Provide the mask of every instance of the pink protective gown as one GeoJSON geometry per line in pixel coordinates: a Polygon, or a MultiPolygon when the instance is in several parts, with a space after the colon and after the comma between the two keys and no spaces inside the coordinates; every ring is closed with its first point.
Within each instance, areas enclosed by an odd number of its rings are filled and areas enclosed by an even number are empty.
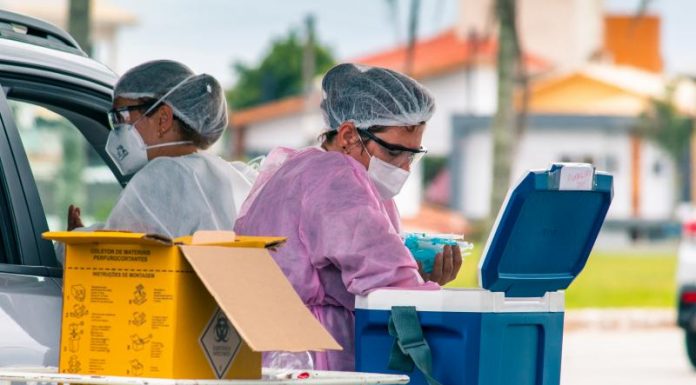
{"type": "Polygon", "coordinates": [[[354,370],[354,296],[364,294],[379,287],[439,287],[433,283],[424,284],[414,261],[399,235],[399,217],[393,200],[382,201],[364,166],[352,158],[339,152],[310,148],[298,151],[280,148],[270,154],[236,222],[235,231],[245,235],[276,235],[288,237],[287,244],[271,253],[304,302],[321,323],[327,328],[344,350],[314,353],[314,367],[320,370],[354,370]]]}

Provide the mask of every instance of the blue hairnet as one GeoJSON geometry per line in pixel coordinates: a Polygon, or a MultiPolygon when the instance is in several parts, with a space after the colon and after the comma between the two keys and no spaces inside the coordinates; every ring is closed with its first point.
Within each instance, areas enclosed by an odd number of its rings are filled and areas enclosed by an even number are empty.
{"type": "Polygon", "coordinates": [[[223,89],[214,77],[206,74],[195,75],[191,69],[178,62],[166,60],[158,60],[144,63],[129,70],[119,79],[114,89],[114,98],[138,99],[143,98],[159,99],[175,87],[178,87],[162,101],[172,108],[174,115],[199,134],[206,140],[207,144],[211,144],[219,139],[228,123],[227,107],[223,89]]]}
{"type": "Polygon", "coordinates": [[[351,121],[359,128],[368,128],[372,126],[410,126],[422,124],[430,118],[434,111],[434,99],[428,90],[412,78],[389,69],[345,63],[337,65],[328,71],[322,82],[322,94],[321,108],[324,120],[328,130],[335,130],[344,122],[351,121]]]}

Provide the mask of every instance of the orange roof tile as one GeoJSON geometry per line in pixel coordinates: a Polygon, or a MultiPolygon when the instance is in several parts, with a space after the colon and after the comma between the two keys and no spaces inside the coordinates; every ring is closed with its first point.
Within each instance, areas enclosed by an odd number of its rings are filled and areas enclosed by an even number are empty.
{"type": "MultiPolygon", "coordinates": [[[[446,73],[472,63],[483,64],[492,64],[496,62],[497,48],[497,42],[490,38],[478,41],[462,38],[452,28],[432,37],[418,41],[414,50],[414,57],[413,70],[411,74],[414,78],[421,79],[446,73]]],[[[375,54],[354,59],[349,61],[372,66],[386,67],[401,72],[405,72],[405,66],[407,50],[407,46],[401,46],[396,48],[375,54]]],[[[548,68],[549,64],[544,60],[533,55],[525,54],[525,62],[528,69],[533,72],[548,68]]]]}
{"type": "Polygon", "coordinates": [[[229,124],[233,127],[242,127],[254,122],[260,121],[269,120],[291,114],[301,110],[305,104],[305,96],[295,96],[286,98],[234,112],[230,114],[229,124]]]}
{"type": "MultiPolygon", "coordinates": [[[[480,64],[495,64],[497,49],[497,42],[493,39],[488,39],[476,42],[459,37],[453,29],[449,29],[433,37],[423,39],[418,41],[415,48],[412,76],[418,80],[447,73],[473,63],[480,64]]],[[[242,110],[231,114],[230,125],[234,127],[239,127],[251,123],[274,119],[300,111],[304,106],[302,97],[292,97],[281,100],[242,110]]],[[[406,45],[348,61],[367,65],[383,67],[404,72],[407,49],[406,45]]],[[[550,67],[549,63],[538,57],[526,53],[525,62],[529,72],[539,72],[550,67]]]]}

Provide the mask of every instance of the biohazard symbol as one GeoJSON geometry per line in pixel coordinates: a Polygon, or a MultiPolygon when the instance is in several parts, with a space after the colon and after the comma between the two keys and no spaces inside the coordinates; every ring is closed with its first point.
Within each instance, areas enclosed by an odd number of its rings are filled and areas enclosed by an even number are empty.
{"type": "Polygon", "coordinates": [[[209,320],[200,338],[200,345],[217,378],[220,379],[225,377],[242,344],[242,339],[220,308],[216,308],[209,320]]]}
{"type": "Polygon", "coordinates": [[[216,342],[228,342],[230,330],[228,321],[224,315],[220,314],[216,320],[215,331],[215,338],[216,342]]]}

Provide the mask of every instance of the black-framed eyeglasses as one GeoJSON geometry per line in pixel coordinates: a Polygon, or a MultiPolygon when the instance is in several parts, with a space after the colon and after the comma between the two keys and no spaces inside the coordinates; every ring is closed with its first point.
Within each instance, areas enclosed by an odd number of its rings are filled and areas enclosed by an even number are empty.
{"type": "Polygon", "coordinates": [[[398,167],[403,166],[406,162],[411,165],[416,163],[429,151],[423,147],[416,149],[403,146],[387,142],[377,136],[368,129],[359,129],[359,132],[365,135],[366,137],[375,142],[386,150],[391,159],[390,163],[391,163],[398,167]]]}
{"type": "Polygon", "coordinates": [[[108,116],[110,125],[113,130],[117,125],[125,123],[130,122],[130,111],[137,110],[146,110],[152,107],[155,102],[148,102],[135,105],[125,106],[117,108],[114,108],[108,111],[108,116]]]}

